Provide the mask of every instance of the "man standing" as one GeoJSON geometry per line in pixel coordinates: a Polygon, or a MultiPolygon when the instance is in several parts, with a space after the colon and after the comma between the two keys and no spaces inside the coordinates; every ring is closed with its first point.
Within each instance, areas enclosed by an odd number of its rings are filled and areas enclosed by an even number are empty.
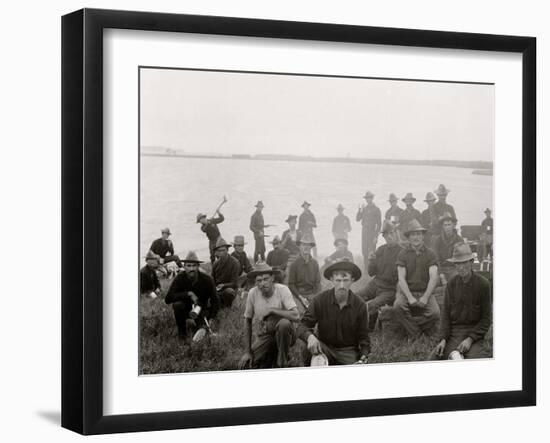
{"type": "Polygon", "coordinates": [[[339,365],[359,363],[367,363],[370,350],[370,343],[368,331],[368,318],[366,304],[350,290],[351,283],[360,279],[362,271],[354,264],[347,261],[341,261],[328,266],[323,275],[332,282],[333,288],[322,292],[315,297],[303,317],[297,331],[297,336],[306,343],[307,348],[304,354],[305,363],[309,364],[313,356],[323,355],[327,365],[339,365]]]}
{"type": "Polygon", "coordinates": [[[183,339],[189,338],[198,329],[205,326],[208,318],[212,319],[215,317],[219,307],[219,302],[213,279],[208,274],[199,271],[199,265],[203,262],[198,259],[197,254],[191,250],[183,261],[185,272],[179,273],[174,279],[167,293],[165,300],[166,304],[172,304],[179,337],[183,339]]]}
{"type": "Polygon", "coordinates": [[[412,220],[416,220],[420,223],[422,223],[422,217],[420,212],[416,209],[415,209],[413,205],[416,199],[410,192],[401,200],[406,204],[406,208],[403,211],[401,215],[400,222],[401,231],[403,232],[412,220]]]}
{"type": "Polygon", "coordinates": [[[299,309],[301,313],[306,309],[314,295],[318,293],[320,289],[320,274],[318,262],[311,256],[311,250],[315,245],[314,240],[310,234],[306,234],[299,240],[300,255],[291,265],[289,271],[289,288],[294,296],[299,300],[302,309],[299,309]]]}
{"type": "Polygon", "coordinates": [[[437,260],[434,252],[426,247],[423,242],[425,230],[417,220],[412,220],[405,232],[405,236],[408,240],[408,245],[397,256],[398,288],[394,305],[394,311],[397,321],[402,325],[409,336],[416,338],[423,332],[427,334],[432,332],[440,316],[440,310],[433,292],[438,283],[437,260]]]}
{"type": "Polygon", "coordinates": [[[456,227],[457,220],[449,213],[445,213],[439,220],[439,229],[441,233],[436,239],[434,243],[434,251],[436,255],[438,263],[438,268],[441,284],[444,285],[457,273],[454,265],[448,261],[452,256],[455,244],[464,243],[464,240],[457,234],[456,227]]]}
{"type": "MultiPolygon", "coordinates": [[[[316,220],[314,215],[309,208],[310,208],[311,204],[305,200],[301,206],[303,208],[303,212],[300,214],[298,222],[298,230],[302,236],[307,235],[315,242],[315,238],[313,233],[313,229],[317,227],[316,220]]],[[[316,249],[314,246],[312,249],[313,257],[316,258],[316,249]]]]}
{"type": "MultiPolygon", "coordinates": [[[[451,205],[446,202],[447,195],[450,193],[450,189],[446,188],[444,184],[440,184],[438,188],[434,191],[438,198],[438,201],[434,205],[435,216],[436,216],[438,220],[446,213],[450,213],[452,217],[456,219],[456,214],[454,209],[451,205]]],[[[441,232],[439,230],[438,234],[441,232]]]]}
{"type": "Polygon", "coordinates": [[[397,226],[400,224],[400,220],[403,213],[403,209],[398,206],[398,198],[394,193],[390,193],[388,200],[390,204],[390,208],[386,211],[385,216],[385,220],[386,220],[397,226]]]}
{"type": "Polygon", "coordinates": [[[489,257],[490,257],[492,261],[493,255],[493,219],[491,215],[491,211],[488,207],[484,212],[486,217],[481,223],[480,246],[480,261],[482,261],[489,257]]]}
{"type": "Polygon", "coordinates": [[[252,215],[250,221],[250,230],[253,232],[255,241],[255,248],[253,257],[254,263],[258,262],[258,258],[261,258],[262,261],[265,261],[265,250],[266,252],[264,228],[268,226],[264,224],[264,220],[262,212],[264,206],[262,201],[258,201],[256,205],[255,204],[256,210],[252,215]]]}
{"type": "Polygon", "coordinates": [[[365,270],[368,265],[368,258],[371,253],[375,251],[379,233],[381,228],[381,211],[373,202],[374,194],[368,190],[363,197],[368,204],[360,206],[356,217],[356,221],[361,221],[362,227],[362,252],[365,270]]]}
{"type": "Polygon", "coordinates": [[[214,251],[217,241],[221,235],[219,229],[217,225],[224,221],[224,217],[218,210],[216,213],[218,217],[215,216],[208,220],[206,214],[199,213],[196,218],[196,222],[201,224],[201,231],[205,233],[209,241],[209,245],[210,257],[211,263],[214,263],[216,257],[214,251]]]}
{"type": "Polygon", "coordinates": [[[387,221],[385,221],[383,226],[382,233],[386,243],[378,248],[370,257],[368,263],[368,275],[374,278],[367,284],[366,288],[358,292],[358,295],[366,301],[369,320],[369,329],[374,329],[380,308],[386,305],[393,306],[395,301],[398,277],[397,272],[397,258],[402,249],[398,241],[398,235],[395,226],[387,221]]]}
{"type": "Polygon", "coordinates": [[[457,244],[454,249],[452,258],[448,259],[456,266],[457,275],[449,281],[446,287],[441,315],[440,341],[432,353],[432,358],[447,359],[453,351],[457,351],[465,358],[476,358],[489,357],[483,354],[482,339],[490,328],[492,320],[492,308],[490,283],[483,277],[472,270],[474,257],[468,245],[464,244],[457,244]]]}
{"type": "Polygon", "coordinates": [[[343,214],[344,208],[342,204],[338,204],[337,209],[338,215],[334,218],[332,228],[332,232],[335,239],[347,239],[350,231],[351,233],[351,227],[350,220],[347,216],[343,214]]]}
{"type": "Polygon", "coordinates": [[[161,292],[161,287],[156,270],[159,266],[160,257],[151,251],[148,251],[145,258],[146,264],[140,271],[140,294],[155,299],[161,292]]]}
{"type": "Polygon", "coordinates": [[[280,283],[284,281],[287,266],[289,258],[289,252],[281,246],[281,241],[279,237],[275,236],[272,241],[273,249],[268,253],[266,263],[270,266],[276,271],[279,271],[279,273],[275,278],[277,283],[280,283]]]}
{"type": "Polygon", "coordinates": [[[295,342],[295,332],[293,323],[299,321],[299,314],[295,302],[289,289],[285,286],[274,281],[274,274],[277,272],[265,263],[257,263],[249,275],[255,286],[248,293],[244,315],[245,319],[245,352],[239,363],[239,369],[254,368],[269,368],[276,367],[283,368],[288,366],[289,350],[295,342]],[[252,342],[253,319],[257,326],[257,338],[252,342]]]}
{"type": "Polygon", "coordinates": [[[433,244],[436,235],[438,231],[438,221],[437,217],[435,213],[434,205],[436,198],[434,194],[428,191],[424,200],[428,206],[422,213],[422,219],[421,224],[427,231],[425,234],[425,243],[428,248],[433,248],[433,244]]]}
{"type": "Polygon", "coordinates": [[[175,262],[179,268],[182,268],[182,263],[178,255],[175,255],[174,250],[173,244],[169,237],[171,233],[169,228],[165,228],[161,230],[161,238],[154,240],[150,247],[150,251],[159,256],[161,264],[165,264],[171,262],[175,262]]]}
{"type": "Polygon", "coordinates": [[[241,265],[237,259],[229,255],[228,251],[232,244],[226,243],[224,239],[220,237],[217,242],[214,250],[217,258],[212,267],[212,273],[216,286],[217,293],[220,299],[222,308],[230,308],[235,297],[238,286],[238,281],[241,269],[241,265]]]}
{"type": "Polygon", "coordinates": [[[348,249],[348,239],[337,239],[333,242],[336,249],[337,250],[325,259],[325,265],[331,265],[339,261],[346,260],[354,263],[354,258],[352,253],[348,249]]]}

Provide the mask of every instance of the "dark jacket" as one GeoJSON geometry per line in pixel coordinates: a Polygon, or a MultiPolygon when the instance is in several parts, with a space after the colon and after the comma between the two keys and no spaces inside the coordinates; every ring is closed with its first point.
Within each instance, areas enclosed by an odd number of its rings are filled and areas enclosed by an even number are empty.
{"type": "Polygon", "coordinates": [[[256,210],[251,216],[249,228],[254,234],[254,238],[263,238],[265,224],[263,215],[260,211],[256,210]]]}
{"type": "Polygon", "coordinates": [[[177,275],[172,282],[165,298],[165,303],[170,304],[177,302],[182,302],[186,304],[186,310],[190,311],[193,304],[189,292],[193,292],[198,297],[198,303],[203,309],[200,314],[209,317],[214,317],[219,309],[219,304],[213,279],[209,275],[199,271],[196,282],[190,279],[187,273],[182,272],[177,275]]]}
{"type": "Polygon", "coordinates": [[[293,240],[290,235],[290,228],[282,233],[282,248],[283,248],[289,251],[289,254],[294,256],[300,253],[299,247],[297,244],[301,237],[300,231],[296,231],[296,241],[293,240]]]}
{"type": "Polygon", "coordinates": [[[227,257],[217,259],[214,263],[212,269],[212,273],[216,286],[222,283],[223,287],[222,290],[228,288],[238,289],[238,278],[241,273],[241,266],[238,260],[230,255],[225,256],[227,257]]]}
{"type": "Polygon", "coordinates": [[[317,227],[315,217],[313,213],[308,209],[302,212],[299,217],[298,222],[298,230],[303,234],[307,232],[312,233],[313,229],[317,227]]]}
{"type": "Polygon", "coordinates": [[[152,268],[146,265],[140,271],[140,293],[142,294],[149,293],[158,289],[160,289],[160,283],[156,271],[152,268]]]}
{"type": "Polygon", "coordinates": [[[150,250],[161,257],[161,258],[165,258],[167,254],[174,255],[174,249],[172,241],[168,239],[166,240],[162,237],[155,240],[151,245],[150,250]]]}
{"type": "Polygon", "coordinates": [[[364,229],[370,230],[374,232],[379,232],[381,228],[381,212],[379,208],[374,204],[368,204],[361,210],[359,210],[356,216],[356,221],[361,222],[364,229]]]}
{"type": "Polygon", "coordinates": [[[232,257],[236,258],[239,262],[241,266],[241,274],[250,272],[252,269],[252,267],[247,255],[246,252],[239,252],[235,250],[231,254],[232,257]]]}
{"type": "Polygon", "coordinates": [[[269,252],[266,259],[266,263],[270,266],[275,267],[280,270],[285,270],[289,259],[289,253],[286,249],[281,248],[277,249],[274,249],[269,252]]]}
{"type": "Polygon", "coordinates": [[[301,255],[291,264],[289,271],[289,288],[294,295],[302,294],[308,295],[317,293],[320,289],[321,278],[320,273],[319,266],[316,260],[311,257],[307,264],[301,255]]]}
{"type": "Polygon", "coordinates": [[[209,219],[205,225],[201,225],[201,230],[206,234],[208,239],[212,242],[214,242],[220,237],[220,233],[219,229],[217,225],[224,221],[224,216],[220,213],[217,214],[220,216],[209,219]]]}
{"type": "Polygon", "coordinates": [[[398,280],[397,267],[397,258],[403,247],[396,243],[394,244],[386,244],[381,246],[376,250],[375,257],[368,260],[368,272],[369,276],[373,277],[378,286],[386,289],[395,288],[398,280]]]}

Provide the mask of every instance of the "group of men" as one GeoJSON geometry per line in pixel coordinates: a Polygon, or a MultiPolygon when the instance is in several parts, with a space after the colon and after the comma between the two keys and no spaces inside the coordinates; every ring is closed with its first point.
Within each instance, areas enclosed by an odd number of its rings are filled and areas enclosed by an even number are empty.
{"type": "MultiPolygon", "coordinates": [[[[333,225],[335,251],[320,268],[314,253],[316,220],[307,201],[302,204],[303,212],[300,216],[290,215],[285,219],[289,226],[280,239],[277,235],[272,239],[273,249],[266,257],[263,202],[258,201],[250,221],[255,243],[253,267],[244,249],[244,236],[236,235],[232,244],[222,239],[217,225],[225,219],[219,212],[211,220],[199,213],[197,221],[208,238],[212,265],[211,275],[198,269],[202,262],[193,251],[183,260],[173,254],[173,245],[166,243],[171,232],[163,230],[161,245],[167,252],[160,258],[158,244],[153,243],[141,274],[142,290],[157,295],[161,289],[154,271],[167,258],[182,268],[170,285],[164,301],[173,306],[179,336],[187,341],[200,329],[210,330],[209,319],[214,319],[219,309],[231,307],[238,292],[245,296],[245,352],[239,363],[240,368],[283,367],[289,365],[289,350],[299,338],[305,343],[303,355],[305,365],[367,363],[370,351],[369,334],[373,329],[380,310],[385,306],[393,308],[394,318],[413,339],[423,334],[440,333],[440,340],[431,357],[446,358],[454,351],[467,358],[480,357],[481,340],[491,325],[491,294],[489,282],[473,270],[474,254],[456,231],[456,215],[453,207],[445,202],[449,191],[443,184],[434,191],[439,200],[430,191],[426,196],[427,208],[421,213],[414,207],[415,197],[409,192],[402,200],[406,209],[399,208],[395,194],[390,194],[390,206],[383,219],[370,191],[365,194],[366,205],[360,206],[356,218],[363,226],[363,252],[366,272],[373,278],[362,288],[352,292],[351,285],[360,280],[362,272],[347,249],[351,224],[340,204],[333,225]],[[438,304],[434,292],[441,285],[444,291],[442,309],[438,304]],[[322,290],[321,272],[330,285],[330,289],[322,290]],[[376,249],[379,232],[386,243],[376,249]]],[[[492,219],[488,208],[481,229],[486,241],[485,252],[492,255],[492,219]]]]}

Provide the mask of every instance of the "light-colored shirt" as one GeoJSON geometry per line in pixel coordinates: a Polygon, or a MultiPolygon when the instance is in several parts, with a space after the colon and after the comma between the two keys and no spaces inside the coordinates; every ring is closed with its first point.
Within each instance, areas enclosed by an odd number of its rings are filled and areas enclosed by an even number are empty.
{"type": "Polygon", "coordinates": [[[271,308],[289,310],[297,307],[291,292],[286,285],[275,283],[273,295],[270,297],[265,297],[257,287],[253,287],[248,293],[244,317],[249,319],[262,320],[271,308]]]}

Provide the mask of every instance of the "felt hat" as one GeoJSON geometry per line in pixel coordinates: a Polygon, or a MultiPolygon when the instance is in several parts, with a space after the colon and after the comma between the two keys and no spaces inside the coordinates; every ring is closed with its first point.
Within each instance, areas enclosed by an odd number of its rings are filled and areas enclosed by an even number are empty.
{"type": "Polygon", "coordinates": [[[325,269],[323,274],[326,279],[330,280],[334,271],[344,271],[350,273],[354,281],[358,281],[361,277],[362,274],[360,268],[352,262],[346,259],[338,261],[329,266],[325,269]]]}
{"type": "Polygon", "coordinates": [[[200,263],[204,263],[204,262],[199,260],[197,255],[195,251],[189,251],[189,252],[186,257],[181,261],[184,263],[194,263],[198,264],[200,263]]]}
{"type": "Polygon", "coordinates": [[[440,184],[436,190],[435,189],[435,194],[439,196],[444,195],[448,195],[446,194],[450,193],[450,189],[446,188],[444,184],[440,184]]]}
{"type": "Polygon", "coordinates": [[[364,199],[373,198],[376,196],[370,191],[368,189],[363,197],[364,199]]]}
{"type": "Polygon", "coordinates": [[[228,243],[220,236],[217,240],[215,245],[214,250],[216,250],[222,247],[225,247],[229,248],[233,246],[229,243],[228,243]]]}
{"type": "Polygon", "coordinates": [[[384,220],[381,232],[382,232],[383,235],[389,233],[395,232],[396,228],[394,224],[386,220],[384,220]]]}
{"type": "Polygon", "coordinates": [[[281,242],[280,236],[276,235],[275,236],[271,242],[269,243],[274,244],[280,244],[281,242]]]}
{"type": "Polygon", "coordinates": [[[170,235],[171,235],[171,232],[169,228],[167,226],[165,229],[164,227],[161,231],[161,233],[166,233],[170,235]]]}
{"type": "Polygon", "coordinates": [[[486,208],[484,212],[485,214],[489,214],[489,216],[492,212],[491,209],[487,208],[486,208]]]}
{"type": "Polygon", "coordinates": [[[285,222],[288,223],[293,220],[296,221],[297,219],[297,215],[288,215],[287,220],[286,218],[285,222]]]}
{"type": "Polygon", "coordinates": [[[439,225],[442,225],[443,222],[447,220],[449,220],[456,224],[457,220],[455,217],[454,217],[448,212],[444,212],[443,214],[438,220],[439,225]]]}
{"type": "Polygon", "coordinates": [[[426,202],[435,201],[436,199],[435,195],[431,192],[427,192],[426,196],[424,201],[426,202]]]}
{"type": "Polygon", "coordinates": [[[145,258],[146,262],[148,260],[157,260],[158,263],[160,260],[160,256],[156,254],[152,251],[148,251],[145,258]]]}
{"type": "Polygon", "coordinates": [[[246,244],[244,236],[240,235],[236,235],[234,238],[233,246],[243,246],[246,244]]]}
{"type": "Polygon", "coordinates": [[[410,202],[413,203],[417,200],[416,199],[410,192],[405,195],[405,197],[401,200],[406,203],[410,202]]]}
{"type": "Polygon", "coordinates": [[[414,219],[408,224],[408,225],[405,232],[404,233],[405,237],[407,237],[413,232],[421,232],[425,233],[427,230],[420,224],[418,220],[414,219]]]}
{"type": "Polygon", "coordinates": [[[308,244],[312,246],[313,247],[317,246],[316,245],[314,238],[311,233],[306,232],[299,240],[296,241],[297,245],[306,244],[308,244]]]}
{"type": "Polygon", "coordinates": [[[272,275],[277,274],[280,272],[278,270],[274,269],[266,263],[264,262],[259,262],[255,264],[253,268],[246,276],[250,279],[254,279],[256,276],[261,275],[267,274],[272,275]]]}
{"type": "Polygon", "coordinates": [[[202,218],[207,217],[207,215],[203,213],[198,213],[196,217],[196,223],[199,223],[202,218]]]}
{"type": "Polygon", "coordinates": [[[306,201],[304,201],[301,206],[303,208],[307,206],[307,207],[311,206],[311,203],[310,203],[306,201]]]}
{"type": "Polygon", "coordinates": [[[336,209],[338,210],[342,210],[345,209],[343,205],[340,203],[339,203],[336,209]]]}
{"type": "Polygon", "coordinates": [[[397,196],[393,193],[390,193],[388,201],[390,202],[394,202],[398,201],[398,200],[397,196]]]}
{"type": "Polygon", "coordinates": [[[345,243],[346,246],[350,245],[349,244],[348,240],[345,238],[336,238],[334,241],[334,246],[338,246],[336,245],[341,242],[345,243]]]}
{"type": "Polygon", "coordinates": [[[452,263],[457,263],[466,262],[471,260],[475,257],[470,248],[467,244],[463,243],[455,244],[453,251],[453,256],[447,260],[452,263]]]}
{"type": "Polygon", "coordinates": [[[263,208],[264,206],[264,205],[262,201],[258,201],[256,205],[254,206],[257,208],[263,208]]]}

